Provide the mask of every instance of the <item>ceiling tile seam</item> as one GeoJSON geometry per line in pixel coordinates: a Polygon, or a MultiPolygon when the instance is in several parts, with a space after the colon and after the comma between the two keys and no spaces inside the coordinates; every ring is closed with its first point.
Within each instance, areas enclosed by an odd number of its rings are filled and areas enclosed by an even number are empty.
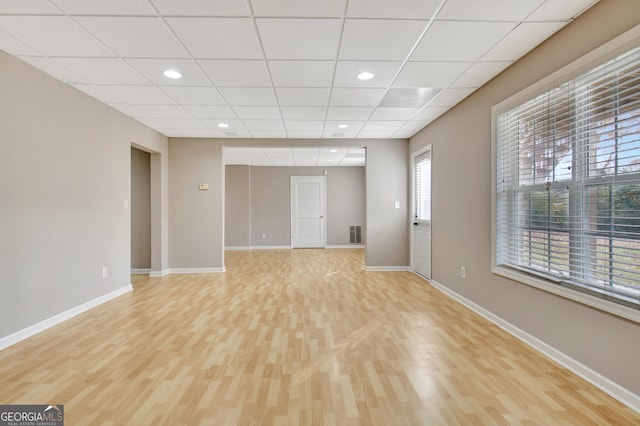
{"type": "Polygon", "coordinates": [[[97,42],[99,44],[107,51],[112,53],[114,58],[120,58],[120,56],[109,47],[96,37],[88,30],[81,24],[78,22],[71,16],[66,13],[65,12],[62,16],[66,17],[68,19],[72,22],[91,38],[97,42]]]}
{"type": "MultiPolygon", "coordinates": [[[[244,128],[244,125],[234,110],[232,109],[230,104],[210,78],[208,74],[204,70],[199,62],[193,58],[193,54],[192,53],[178,36],[172,28],[166,21],[165,17],[158,13],[159,18],[165,27],[172,35],[189,56],[188,60],[192,62],[203,75],[225,104],[224,105],[230,109],[234,115],[236,120],[240,121],[244,128]]],[[[202,122],[203,118],[197,118],[192,114],[185,110],[186,113],[206,128],[210,128],[202,122]]],[[[182,105],[191,105],[189,104],[181,104],[177,102],[175,103],[183,109],[182,105]]],[[[155,5],[151,4],[151,5],[156,12],[159,12],[155,5]]],[[[198,86],[182,86],[185,87],[200,87],[198,86]]],[[[148,0],[147,1],[149,3],[153,3],[148,0]]],[[[162,91],[160,87],[157,88],[162,91]]]]}
{"type": "Polygon", "coordinates": [[[447,1],[448,0],[441,0],[440,5],[436,8],[431,17],[427,22],[424,28],[402,62],[400,66],[393,77],[390,81],[386,88],[383,96],[376,107],[373,110],[365,121],[365,123],[356,136],[359,137],[375,112],[375,110],[379,107],[380,103],[384,97],[388,92],[406,64],[409,60],[409,59],[433,24],[434,21],[443,8],[447,1]]]}
{"type": "MultiPolygon", "coordinates": [[[[277,91],[275,90],[275,86],[272,74],[267,60],[267,56],[261,34],[258,27],[254,9],[252,4],[250,0],[246,0],[249,9],[251,21],[255,32],[256,32],[258,41],[262,55],[262,60],[267,72],[269,80],[271,84],[271,89],[276,102],[278,112],[282,126],[284,129],[285,137],[288,138],[288,132],[284,123],[284,116],[282,112],[280,102],[277,91]]],[[[249,131],[252,136],[253,134],[250,129],[249,131]]]]}
{"type": "MultiPolygon", "coordinates": [[[[341,19],[341,23],[340,34],[338,38],[338,46],[336,50],[336,54],[333,63],[333,69],[331,82],[329,96],[327,103],[323,121],[326,123],[328,118],[329,110],[332,101],[334,89],[336,74],[338,65],[338,61],[340,57],[340,50],[342,46],[342,42],[346,20],[343,15],[341,19]]],[[[347,13],[349,0],[345,1],[345,7],[344,16],[347,13]]],[[[323,135],[324,133],[324,128],[326,125],[323,128],[323,135]]]]}

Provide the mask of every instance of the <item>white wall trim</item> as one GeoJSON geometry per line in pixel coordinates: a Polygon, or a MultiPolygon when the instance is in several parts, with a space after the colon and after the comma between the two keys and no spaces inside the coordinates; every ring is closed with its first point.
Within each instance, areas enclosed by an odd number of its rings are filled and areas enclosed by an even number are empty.
{"type": "Polygon", "coordinates": [[[224,247],[225,252],[226,251],[246,251],[251,249],[251,247],[247,246],[228,246],[224,247]]]}
{"type": "Polygon", "coordinates": [[[0,338],[0,350],[4,349],[41,332],[63,322],[80,314],[97,306],[107,302],[119,296],[127,293],[133,290],[132,284],[129,284],[104,295],[96,298],[46,319],[9,335],[4,337],[0,338]]]}
{"type": "Polygon", "coordinates": [[[163,277],[169,274],[170,272],[169,268],[164,270],[158,271],[150,271],[149,273],[149,277],[163,277]]]}
{"type": "Polygon", "coordinates": [[[640,396],[634,393],[553,347],[517,327],[434,280],[429,280],[432,286],[465,306],[488,320],[539,352],[595,386],[633,410],[640,413],[640,396]]]}
{"type": "Polygon", "coordinates": [[[363,249],[367,247],[363,244],[349,244],[347,245],[326,245],[325,248],[328,249],[363,249]]]}
{"type": "Polygon", "coordinates": [[[191,274],[212,273],[221,273],[225,272],[225,266],[220,268],[170,268],[169,271],[170,274],[191,274]]]}
{"type": "Polygon", "coordinates": [[[147,275],[151,272],[150,268],[137,268],[135,269],[131,269],[131,274],[134,275],[147,275]]]}
{"type": "Polygon", "coordinates": [[[365,265],[363,269],[367,272],[411,272],[411,267],[409,266],[369,266],[365,265]]]}

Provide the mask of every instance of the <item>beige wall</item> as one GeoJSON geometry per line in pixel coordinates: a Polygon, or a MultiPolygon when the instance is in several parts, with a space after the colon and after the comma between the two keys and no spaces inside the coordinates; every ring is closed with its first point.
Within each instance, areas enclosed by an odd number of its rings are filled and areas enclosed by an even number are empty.
{"type": "MultiPolygon", "coordinates": [[[[0,51],[0,91],[2,98],[0,105],[0,289],[0,337],[8,335],[104,295],[129,285],[131,264],[130,211],[124,209],[124,200],[130,200],[131,182],[131,147],[133,142],[166,159],[167,138],[105,105],[0,51]],[[102,267],[108,267],[108,278],[102,279],[102,267]]],[[[162,242],[166,237],[166,215],[159,209],[157,216],[158,257],[162,258],[162,242]]],[[[166,201],[166,189],[159,188],[159,206],[166,201]]],[[[167,178],[161,159],[158,171],[159,178],[167,178]]]]}
{"type": "Polygon", "coordinates": [[[224,187],[224,168],[222,162],[222,142],[208,139],[169,139],[169,193],[171,200],[169,214],[170,232],[169,269],[222,269],[224,265],[223,255],[224,187]],[[205,191],[199,190],[199,183],[207,183],[209,189],[205,191]]]}
{"type": "Polygon", "coordinates": [[[170,193],[171,199],[170,222],[170,268],[220,268],[224,263],[224,210],[223,205],[225,184],[222,164],[222,146],[237,147],[266,146],[279,147],[288,146],[307,147],[330,146],[347,147],[366,147],[367,163],[365,174],[366,224],[366,266],[374,268],[407,268],[409,263],[408,169],[408,140],[372,140],[368,139],[344,140],[301,139],[297,140],[211,139],[170,138],[170,193]],[[204,179],[208,179],[210,198],[197,193],[197,184],[204,179]],[[394,208],[395,201],[400,201],[400,208],[394,208]]]}
{"type": "Polygon", "coordinates": [[[150,269],[151,265],[151,185],[150,181],[151,173],[150,154],[135,148],[131,148],[131,199],[130,203],[131,217],[131,269],[150,269]]]}
{"type": "Polygon", "coordinates": [[[349,245],[349,225],[361,225],[365,233],[365,190],[364,167],[331,167],[324,169],[320,167],[254,167],[233,165],[226,167],[226,204],[225,247],[290,246],[290,176],[322,176],[325,169],[327,173],[326,191],[327,215],[327,245],[349,245]]]}
{"type": "Polygon", "coordinates": [[[250,232],[250,224],[251,216],[250,211],[251,201],[250,166],[244,165],[230,165],[225,167],[225,247],[248,247],[251,245],[250,232]]]}
{"type": "Polygon", "coordinates": [[[602,0],[590,10],[524,58],[411,139],[410,148],[413,153],[428,144],[433,144],[432,269],[433,279],[512,324],[635,393],[640,395],[640,369],[634,368],[640,349],[640,325],[627,321],[588,307],[500,277],[491,273],[491,107],[590,51],[640,22],[640,0],[602,0]],[[460,278],[460,268],[466,266],[466,281],[460,278]]]}

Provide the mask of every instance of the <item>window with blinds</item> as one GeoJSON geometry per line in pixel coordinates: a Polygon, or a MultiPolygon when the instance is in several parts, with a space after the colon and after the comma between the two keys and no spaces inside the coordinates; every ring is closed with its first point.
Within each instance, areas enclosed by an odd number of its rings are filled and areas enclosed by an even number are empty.
{"type": "Polygon", "coordinates": [[[431,221],[431,151],[429,150],[424,153],[416,157],[415,162],[415,219],[425,221],[431,221]]]}
{"type": "Polygon", "coordinates": [[[496,266],[506,267],[547,279],[559,285],[640,309],[640,47],[634,49],[495,116],[495,186],[495,258],[496,266]]]}

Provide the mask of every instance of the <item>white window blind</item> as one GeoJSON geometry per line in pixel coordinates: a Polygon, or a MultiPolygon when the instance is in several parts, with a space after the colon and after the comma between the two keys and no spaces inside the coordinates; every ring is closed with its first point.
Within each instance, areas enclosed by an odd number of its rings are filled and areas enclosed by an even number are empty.
{"type": "Polygon", "coordinates": [[[431,151],[429,150],[416,157],[415,162],[415,218],[418,220],[431,221],[431,151]]]}
{"type": "Polygon", "coordinates": [[[496,116],[496,265],[511,268],[541,277],[568,288],[611,300],[631,307],[640,308],[640,48],[636,48],[571,80],[505,111],[496,116]]]}

